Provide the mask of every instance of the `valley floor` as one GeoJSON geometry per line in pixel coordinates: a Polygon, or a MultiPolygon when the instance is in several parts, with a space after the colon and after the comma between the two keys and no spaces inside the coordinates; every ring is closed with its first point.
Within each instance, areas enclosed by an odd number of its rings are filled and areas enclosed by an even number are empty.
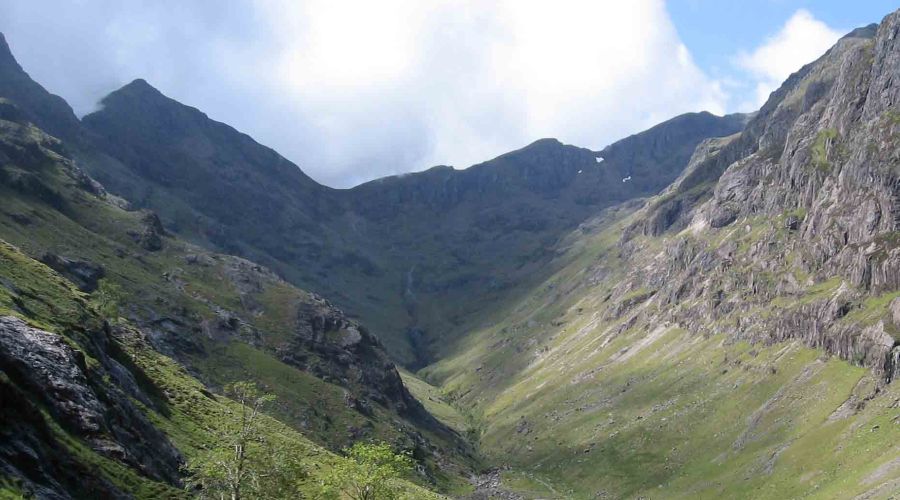
{"type": "MultiPolygon", "coordinates": [[[[723,338],[690,339],[686,332],[673,330],[661,335],[632,357],[613,347],[593,385],[576,377],[589,374],[549,364],[485,404],[479,417],[469,417],[468,434],[477,437],[482,451],[498,468],[474,479],[477,498],[855,498],[892,498],[900,489],[900,392],[894,384],[880,389],[869,372],[795,344],[762,347],[741,343],[723,345],[723,338]],[[545,375],[551,383],[534,382],[545,375]],[[566,377],[547,375],[545,369],[566,377]]],[[[461,416],[429,386],[427,395],[417,388],[417,396],[448,410],[438,412],[449,423],[462,421],[461,416]]]]}

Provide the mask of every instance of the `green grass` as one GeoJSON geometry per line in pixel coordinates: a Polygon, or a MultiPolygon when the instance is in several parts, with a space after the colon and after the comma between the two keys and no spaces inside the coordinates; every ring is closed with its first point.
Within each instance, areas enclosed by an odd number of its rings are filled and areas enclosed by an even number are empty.
{"type": "Polygon", "coordinates": [[[413,396],[417,398],[433,416],[452,429],[464,435],[470,432],[471,419],[450,403],[440,389],[419,378],[406,370],[401,369],[400,373],[404,383],[413,396]]]}
{"type": "Polygon", "coordinates": [[[776,308],[783,309],[790,309],[805,305],[811,304],[818,301],[830,299],[837,291],[844,281],[841,277],[833,277],[808,287],[804,291],[799,297],[789,296],[780,296],[773,300],[770,305],[776,308]]]}
{"type": "MultiPolygon", "coordinates": [[[[210,393],[178,364],[152,350],[135,335],[118,339],[129,357],[136,360],[137,367],[166,394],[166,415],[145,408],[155,425],[164,431],[188,458],[213,442],[218,431],[236,409],[236,404],[225,398],[210,393]]],[[[271,417],[280,416],[282,412],[280,407],[263,419],[262,431],[270,439],[289,442],[292,450],[300,450],[305,470],[310,471],[310,477],[303,479],[307,495],[313,495],[317,489],[318,480],[338,458],[335,454],[309,440],[293,426],[271,417]]],[[[299,377],[288,367],[280,365],[281,375],[287,375],[286,380],[278,382],[265,378],[265,373],[244,373],[260,383],[264,390],[271,391],[283,399],[291,397],[310,397],[306,394],[287,392],[286,386],[299,391],[312,390],[302,388],[304,381],[311,382],[308,375],[299,377]]],[[[405,487],[423,498],[440,497],[416,485],[409,484],[405,487]]],[[[320,411],[329,411],[329,407],[322,407],[320,411]]]]}
{"type": "MultiPolygon", "coordinates": [[[[619,326],[630,318],[611,319],[607,313],[618,301],[604,300],[623,280],[617,249],[618,224],[612,224],[572,245],[556,274],[483,320],[455,354],[420,372],[466,413],[475,417],[481,449],[493,462],[513,467],[503,475],[504,486],[529,498],[557,497],[664,498],[779,498],[809,495],[815,498],[847,498],[869,491],[900,475],[897,469],[889,469],[881,479],[865,479],[900,453],[895,443],[878,449],[872,445],[873,426],[882,443],[894,443],[900,435],[889,408],[899,393],[891,386],[889,395],[858,388],[875,386],[868,371],[792,342],[764,346],[738,342],[724,334],[701,334],[663,323],[641,322],[622,331],[619,326]],[[872,398],[863,409],[840,418],[831,417],[853,397],[872,398]],[[604,278],[586,281],[595,271],[604,278]]],[[[780,246],[789,236],[781,217],[748,220],[752,230],[725,228],[716,233],[717,242],[705,241],[711,250],[730,240],[738,242],[738,256],[771,235],[780,246]]],[[[758,304],[748,315],[766,318],[799,306],[829,299],[844,281],[837,276],[803,286],[801,295],[758,304]]],[[[651,259],[666,243],[666,237],[638,243],[636,259],[651,259]]],[[[881,315],[895,294],[869,299],[859,311],[879,311],[865,317],[881,315]]],[[[780,271],[755,271],[755,281],[762,291],[773,289],[780,271]]],[[[626,289],[622,297],[640,296],[646,289],[638,283],[626,289]]],[[[740,261],[732,271],[736,277],[753,269],[740,261]]],[[[714,324],[732,325],[734,318],[725,316],[714,324]]]]}
{"type": "Polygon", "coordinates": [[[533,473],[516,470],[509,470],[501,472],[501,480],[504,487],[508,489],[516,492],[529,498],[558,498],[561,494],[554,486],[537,474],[533,473]]]}
{"type": "Polygon", "coordinates": [[[223,345],[211,345],[209,355],[193,362],[210,381],[221,387],[234,382],[245,380],[256,380],[265,390],[278,396],[274,406],[274,414],[282,420],[303,431],[321,443],[326,443],[336,451],[353,443],[350,429],[368,430],[368,438],[392,441],[399,437],[392,426],[384,425],[381,419],[369,419],[348,407],[345,401],[345,390],[283,363],[267,353],[240,342],[231,342],[223,345]]]}
{"type": "Polygon", "coordinates": [[[35,326],[49,328],[53,326],[78,324],[88,318],[84,312],[87,301],[85,296],[73,288],[69,282],[45,266],[23,255],[13,246],[0,240],[0,296],[0,310],[10,314],[14,312],[28,317],[35,326]]]}
{"type": "MultiPolygon", "coordinates": [[[[162,251],[147,252],[129,234],[141,230],[141,214],[124,210],[83,190],[73,173],[53,153],[44,151],[48,160],[41,165],[2,165],[2,179],[28,178],[38,196],[0,181],[0,314],[18,315],[34,326],[60,334],[75,349],[85,354],[89,373],[101,367],[90,354],[99,347],[92,337],[103,330],[104,319],[118,326],[109,353],[129,369],[154,403],[152,409],[134,401],[188,458],[213,442],[234,404],[210,391],[194,376],[198,374],[215,387],[250,377],[281,398],[265,426],[271,437],[296,443],[311,471],[307,492],[312,495],[317,477],[339,458],[326,447],[337,449],[350,442],[351,427],[357,427],[371,439],[384,439],[407,446],[398,415],[379,407],[372,418],[364,417],[344,403],[345,389],[279,362],[272,352],[284,346],[296,322],[297,304],[308,295],[263,272],[251,275],[258,283],[241,283],[245,276],[232,276],[236,261],[230,257],[213,255],[177,239],[166,236],[162,251]],[[174,318],[199,328],[183,328],[179,334],[207,349],[206,355],[176,361],[155,351],[132,326],[129,318],[144,317],[149,310],[157,318],[174,318]],[[88,295],[76,290],[67,280],[33,259],[46,251],[102,264],[106,272],[98,291],[88,295]],[[256,348],[240,342],[220,342],[203,337],[203,324],[215,324],[221,311],[239,314],[250,322],[259,338],[242,337],[253,329],[242,327],[235,338],[254,342],[256,348]],[[187,255],[202,255],[207,265],[188,262],[187,255]],[[239,288],[244,284],[257,291],[242,295],[239,288]],[[58,204],[47,204],[47,192],[58,204]]],[[[82,466],[139,498],[160,498],[183,493],[169,486],[149,480],[138,471],[94,452],[87,443],[58,429],[56,437],[82,466]]],[[[407,485],[415,498],[435,497],[417,485],[407,485]]],[[[15,484],[0,484],[3,494],[15,494],[15,484]]],[[[440,476],[444,483],[453,485],[456,478],[440,476]]]]}
{"type": "Polygon", "coordinates": [[[93,475],[106,478],[122,491],[127,492],[140,499],[186,499],[191,497],[186,492],[170,485],[154,481],[143,476],[137,471],[123,464],[103,456],[94,451],[78,438],[67,433],[53,421],[49,414],[44,414],[45,420],[67,452],[77,459],[78,463],[93,475]]]}
{"type": "Polygon", "coordinates": [[[828,158],[830,150],[834,142],[839,136],[837,129],[824,129],[818,133],[813,144],[811,153],[812,157],[812,165],[817,169],[826,173],[832,171],[832,165],[828,158]]]}
{"type": "Polygon", "coordinates": [[[20,485],[8,478],[4,477],[0,477],[0,500],[20,500],[25,498],[24,493],[20,485]]]}
{"type": "Polygon", "coordinates": [[[892,320],[888,319],[890,314],[889,306],[892,301],[900,296],[900,291],[892,291],[880,295],[867,297],[856,308],[852,310],[845,316],[841,320],[848,323],[857,323],[866,326],[871,325],[882,319],[887,319],[887,323],[891,323],[892,320]]]}
{"type": "MultiPolygon", "coordinates": [[[[156,352],[142,338],[141,333],[125,328],[112,340],[121,352],[120,358],[126,363],[149,394],[157,396],[157,403],[163,411],[146,407],[135,401],[157,427],[165,432],[180,451],[189,458],[199,450],[214,442],[219,431],[227,422],[229,412],[235,411],[235,403],[211,393],[175,361],[156,352]]],[[[44,266],[28,258],[4,243],[0,248],[0,272],[9,285],[27,296],[34,290],[51,292],[60,304],[71,303],[70,314],[50,319],[57,309],[30,307],[26,311],[36,312],[37,316],[29,316],[17,311],[6,311],[24,317],[34,324],[50,329],[71,332],[71,328],[94,316],[82,295],[44,266]],[[24,283],[30,286],[24,291],[20,288],[24,283]]],[[[63,430],[45,411],[43,418],[65,450],[86,472],[106,479],[122,490],[140,498],[187,498],[183,491],[144,477],[136,470],[98,454],[83,441],[63,430]]],[[[303,452],[303,462],[312,475],[304,482],[308,494],[312,495],[317,489],[317,479],[338,457],[310,441],[295,429],[267,416],[264,420],[264,431],[273,439],[292,442],[292,448],[303,452]]],[[[267,388],[272,384],[278,384],[281,395],[291,402],[291,397],[302,398],[313,404],[317,403],[314,393],[322,387],[322,381],[284,365],[277,365],[277,370],[267,372],[265,367],[258,367],[259,372],[234,374],[256,379],[267,388]],[[296,389],[296,393],[289,393],[285,387],[296,389]]],[[[242,344],[234,344],[237,353],[254,357],[248,360],[254,367],[267,356],[242,344]]],[[[438,498],[433,494],[413,485],[406,485],[407,489],[422,498],[438,498]]],[[[5,495],[15,495],[15,484],[3,484],[5,495]]],[[[322,403],[318,409],[330,413],[332,408],[322,403]]],[[[82,350],[75,336],[71,341],[74,348],[82,350]]],[[[333,397],[340,393],[340,388],[330,388],[333,397]]]]}

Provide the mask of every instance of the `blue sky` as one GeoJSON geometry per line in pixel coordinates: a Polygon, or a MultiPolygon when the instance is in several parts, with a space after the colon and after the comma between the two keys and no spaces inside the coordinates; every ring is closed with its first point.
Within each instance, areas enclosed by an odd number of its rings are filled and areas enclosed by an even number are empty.
{"type": "Polygon", "coordinates": [[[884,16],[900,7],[896,1],[878,0],[698,0],[666,0],[666,8],[681,40],[690,51],[697,65],[712,78],[733,80],[738,86],[731,89],[731,102],[736,105],[746,94],[752,92],[740,66],[735,60],[737,54],[751,51],[779,32],[787,21],[800,10],[804,10],[837,32],[846,33],[856,28],[881,21],[884,16]]]}
{"type": "Polygon", "coordinates": [[[697,63],[711,73],[717,68],[727,67],[730,63],[728,59],[729,55],[758,45],[781,28],[784,23],[799,9],[806,9],[816,18],[836,29],[846,31],[878,21],[900,6],[896,1],[880,0],[750,0],[668,0],[665,5],[681,39],[692,52],[697,63]]]}
{"type": "Polygon", "coordinates": [[[0,1],[0,28],[23,67],[42,85],[65,98],[80,116],[97,108],[102,96],[134,79],[144,78],[164,93],[250,135],[300,165],[310,176],[330,186],[345,187],[381,176],[421,170],[440,163],[464,168],[547,136],[595,150],[679,114],[707,110],[718,114],[756,110],[787,76],[826,51],[841,36],[853,28],[875,22],[900,6],[881,0],[277,0],[225,0],[190,2],[179,0],[0,1]]]}

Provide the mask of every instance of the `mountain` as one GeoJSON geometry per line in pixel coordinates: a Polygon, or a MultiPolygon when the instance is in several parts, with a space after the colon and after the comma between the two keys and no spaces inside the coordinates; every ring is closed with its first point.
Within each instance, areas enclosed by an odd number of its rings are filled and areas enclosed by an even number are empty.
{"type": "Polygon", "coordinates": [[[454,347],[456,326],[483,311],[489,311],[509,296],[509,290],[525,280],[533,282],[546,275],[557,244],[564,235],[607,207],[658,192],[675,178],[686,165],[695,146],[706,138],[732,134],[743,127],[745,116],[716,117],[707,113],[682,115],[596,152],[546,139],[462,171],[440,166],[425,172],[377,180],[352,189],[349,194],[354,196],[354,211],[366,220],[370,232],[369,245],[382,245],[396,275],[402,276],[403,296],[407,317],[407,331],[417,357],[412,366],[422,367],[454,347]]]}
{"type": "Polygon", "coordinates": [[[0,86],[3,90],[3,96],[19,104],[19,111],[25,114],[28,120],[36,124],[54,136],[71,141],[77,141],[81,128],[80,122],[68,104],[61,97],[51,94],[39,84],[30,78],[15,59],[4,36],[0,33],[0,86]]]}
{"type": "MultiPolygon", "coordinates": [[[[165,96],[140,79],[105,97],[99,110],[85,117],[82,123],[112,161],[85,161],[86,168],[109,190],[159,214],[165,226],[192,241],[265,264],[294,283],[327,296],[374,328],[395,358],[413,367],[425,366],[447,340],[443,321],[468,314],[458,300],[483,290],[502,287],[539,266],[544,249],[599,209],[632,198],[656,193],[680,173],[695,146],[705,138],[732,134],[743,127],[745,116],[716,117],[707,113],[683,115],[596,153],[548,139],[460,172],[448,167],[374,181],[349,190],[335,190],[313,183],[298,167],[243,134],[165,96]]],[[[481,295],[478,308],[490,304],[481,295]]]]}
{"type": "Polygon", "coordinates": [[[290,253],[287,248],[265,245],[272,240],[266,236],[272,233],[298,232],[313,233],[319,228],[316,222],[327,210],[329,192],[304,175],[300,169],[274,152],[228,126],[211,120],[203,113],[166,97],[143,80],[136,80],[106,97],[101,103],[102,110],[84,118],[84,126],[97,134],[105,152],[118,159],[134,173],[134,177],[118,177],[97,169],[97,179],[111,190],[140,206],[158,211],[169,229],[235,252],[249,241],[258,241],[259,253],[273,253],[283,259],[290,253]]]}
{"type": "Polygon", "coordinates": [[[0,395],[14,403],[0,409],[0,492],[54,496],[176,496],[185,478],[179,467],[218,435],[235,403],[219,394],[227,383],[251,379],[279,397],[265,422],[266,431],[289,442],[312,472],[302,485],[309,490],[340,459],[334,452],[357,440],[380,439],[411,452],[421,467],[404,482],[414,498],[430,496],[421,486],[468,498],[891,498],[900,487],[900,217],[900,80],[900,10],[875,25],[852,31],[818,60],[798,70],[752,115],[685,114],[595,152],[547,138],[462,171],[444,165],[339,191],[317,184],[280,155],[138,80],[107,96],[100,110],[72,123],[66,105],[30,80],[15,61],[4,60],[0,104],[0,395]]]}
{"type": "Polygon", "coordinates": [[[704,141],[679,179],[644,204],[602,214],[569,235],[557,258],[559,271],[537,285],[521,290],[518,298],[476,320],[466,334],[466,345],[420,372],[483,422],[481,445],[492,461],[510,466],[507,482],[534,497],[797,498],[890,498],[900,487],[898,419],[900,349],[897,269],[898,199],[898,75],[900,12],[888,16],[879,27],[857,30],[840,40],[826,55],[791,76],[738,135],[704,141]]]}
{"type": "Polygon", "coordinates": [[[152,212],[126,210],[122,200],[109,194],[80,168],[63,143],[30,124],[16,106],[4,100],[0,104],[0,360],[4,401],[0,470],[4,485],[45,498],[154,496],[175,494],[182,485],[181,465],[231,424],[221,413],[232,411],[229,400],[211,394],[236,381],[254,380],[279,399],[267,428],[306,451],[308,461],[326,470],[331,456],[325,449],[336,451],[361,439],[383,439],[416,455],[422,467],[419,483],[446,488],[477,461],[461,436],[435,419],[407,389],[376,336],[320,296],[293,287],[262,266],[240,258],[213,253],[174,237],[152,212]]]}

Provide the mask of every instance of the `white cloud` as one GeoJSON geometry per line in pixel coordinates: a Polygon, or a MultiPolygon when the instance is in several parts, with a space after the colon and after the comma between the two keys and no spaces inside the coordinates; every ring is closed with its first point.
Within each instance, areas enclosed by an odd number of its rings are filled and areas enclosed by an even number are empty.
{"type": "Polygon", "coordinates": [[[344,186],[383,175],[421,169],[440,163],[466,167],[545,136],[595,149],[682,112],[706,110],[722,113],[727,95],[697,67],[673,27],[662,0],[611,2],[588,0],[382,0],[237,0],[230,2],[199,3],[92,0],[70,8],[49,0],[34,0],[0,8],[0,24],[23,63],[45,86],[71,100],[78,111],[87,111],[100,88],[144,77],[169,95],[235,126],[300,164],[306,172],[326,184],[344,186]],[[53,29],[32,20],[51,19],[53,29]]]}
{"type": "Polygon", "coordinates": [[[798,71],[803,65],[813,61],[823,54],[842,36],[841,32],[833,29],[823,22],[818,20],[808,11],[801,9],[792,16],[777,34],[769,38],[765,42],[750,53],[745,52],[738,55],[736,64],[752,76],[756,94],[755,101],[744,105],[754,110],[766,102],[770,93],[776,89],[794,72],[798,71]]]}

